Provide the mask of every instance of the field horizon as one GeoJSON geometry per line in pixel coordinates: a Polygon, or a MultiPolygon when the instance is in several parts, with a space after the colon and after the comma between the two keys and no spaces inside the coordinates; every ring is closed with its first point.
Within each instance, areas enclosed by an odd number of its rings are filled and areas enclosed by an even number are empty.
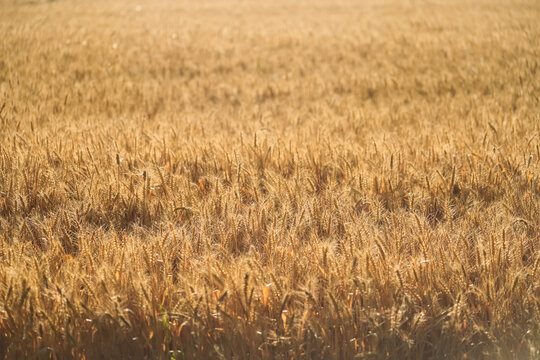
{"type": "Polygon", "coordinates": [[[22,1],[0,0],[0,359],[539,359],[540,349],[540,3],[536,1],[284,1],[217,0],[213,1],[22,1]]]}

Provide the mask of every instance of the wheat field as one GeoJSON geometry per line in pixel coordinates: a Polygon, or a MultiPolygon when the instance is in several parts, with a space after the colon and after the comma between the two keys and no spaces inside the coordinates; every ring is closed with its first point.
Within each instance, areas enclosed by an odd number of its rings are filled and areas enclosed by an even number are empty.
{"type": "Polygon", "coordinates": [[[426,1],[370,0],[258,1],[252,0],[152,1],[0,0],[0,359],[540,359],[540,3],[536,1],[426,1]]]}

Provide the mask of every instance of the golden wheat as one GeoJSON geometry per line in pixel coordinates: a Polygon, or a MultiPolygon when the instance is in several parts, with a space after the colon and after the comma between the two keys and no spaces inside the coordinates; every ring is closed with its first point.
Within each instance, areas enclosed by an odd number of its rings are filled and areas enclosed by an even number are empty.
{"type": "Polygon", "coordinates": [[[236,359],[361,358],[400,359],[479,358],[522,359],[540,357],[540,68],[540,6],[537,1],[407,2],[393,1],[164,1],[0,1],[0,358],[151,359],[236,359]]]}

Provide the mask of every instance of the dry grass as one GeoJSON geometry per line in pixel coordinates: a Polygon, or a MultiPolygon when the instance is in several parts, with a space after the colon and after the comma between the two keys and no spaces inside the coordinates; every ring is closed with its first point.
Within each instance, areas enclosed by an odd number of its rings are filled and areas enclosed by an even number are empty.
{"type": "Polygon", "coordinates": [[[268,2],[222,0],[189,2],[0,1],[0,358],[158,359],[251,358],[399,359],[480,358],[523,359],[540,357],[540,41],[540,5],[537,1],[373,2],[348,1],[268,2]]]}

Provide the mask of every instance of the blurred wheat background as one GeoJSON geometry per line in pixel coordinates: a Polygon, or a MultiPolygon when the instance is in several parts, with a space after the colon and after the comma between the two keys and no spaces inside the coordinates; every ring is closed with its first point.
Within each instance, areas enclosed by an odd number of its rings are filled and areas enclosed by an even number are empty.
{"type": "Polygon", "coordinates": [[[233,1],[24,1],[0,0],[0,357],[7,359],[210,359],[529,359],[540,357],[540,5],[537,1],[233,1]]]}

